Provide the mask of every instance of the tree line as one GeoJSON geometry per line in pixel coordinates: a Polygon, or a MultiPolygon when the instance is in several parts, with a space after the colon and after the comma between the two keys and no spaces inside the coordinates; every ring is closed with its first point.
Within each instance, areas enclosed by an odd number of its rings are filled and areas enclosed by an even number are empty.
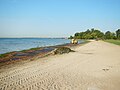
{"type": "Polygon", "coordinates": [[[93,28],[91,29],[89,29],[84,32],[78,32],[73,35],[75,36],[70,36],[69,39],[120,39],[120,29],[119,29],[114,32],[108,31],[104,33],[99,30],[97,30],[93,28]]]}

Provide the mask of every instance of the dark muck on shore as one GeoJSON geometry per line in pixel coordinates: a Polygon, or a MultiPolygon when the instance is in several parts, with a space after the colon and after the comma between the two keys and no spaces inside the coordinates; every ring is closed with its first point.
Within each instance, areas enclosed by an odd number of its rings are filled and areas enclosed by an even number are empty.
{"type": "MultiPolygon", "coordinates": [[[[0,54],[0,64],[4,63],[9,64],[10,63],[19,61],[24,60],[29,60],[27,59],[32,60],[36,58],[40,58],[51,55],[52,53],[51,52],[58,48],[66,47],[69,48],[82,44],[87,43],[85,42],[87,41],[83,42],[79,44],[73,44],[69,43],[61,45],[52,46],[44,47],[31,48],[31,49],[19,51],[15,51],[3,54],[0,54]]],[[[67,50],[66,53],[70,53],[68,52],[73,51],[71,50],[65,49],[67,50]]],[[[59,49],[62,50],[64,49],[59,49]]]]}

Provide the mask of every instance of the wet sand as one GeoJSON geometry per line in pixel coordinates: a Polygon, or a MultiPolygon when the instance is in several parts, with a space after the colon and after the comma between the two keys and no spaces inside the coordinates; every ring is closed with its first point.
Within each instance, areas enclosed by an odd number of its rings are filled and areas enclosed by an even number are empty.
{"type": "Polygon", "coordinates": [[[17,63],[13,65],[11,64],[0,68],[0,90],[120,90],[120,46],[101,41],[93,41],[89,43],[82,46],[76,46],[78,47],[73,49],[77,52],[72,52],[68,54],[58,55],[41,58],[34,60],[30,62],[22,63],[17,63]]]}

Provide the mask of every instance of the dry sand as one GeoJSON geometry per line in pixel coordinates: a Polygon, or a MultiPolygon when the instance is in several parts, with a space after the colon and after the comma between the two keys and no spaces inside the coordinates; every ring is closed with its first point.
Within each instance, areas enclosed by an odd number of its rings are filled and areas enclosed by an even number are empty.
{"type": "Polygon", "coordinates": [[[74,52],[67,54],[52,56],[47,57],[39,59],[26,63],[13,65],[9,65],[5,67],[1,67],[0,72],[0,90],[120,90],[120,46],[119,46],[101,41],[92,41],[92,42],[76,48],[75,49],[76,52],[74,52]]]}

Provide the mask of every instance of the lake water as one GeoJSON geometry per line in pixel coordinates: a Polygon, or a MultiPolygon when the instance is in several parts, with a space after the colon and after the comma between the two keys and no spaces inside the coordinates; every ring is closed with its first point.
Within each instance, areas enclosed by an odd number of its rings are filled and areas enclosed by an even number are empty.
{"type": "MultiPolygon", "coordinates": [[[[13,51],[17,51],[33,48],[38,47],[51,46],[63,44],[70,43],[70,40],[66,39],[52,38],[0,38],[0,54],[1,54],[13,51]]],[[[81,42],[83,41],[78,41],[81,42]]]]}

